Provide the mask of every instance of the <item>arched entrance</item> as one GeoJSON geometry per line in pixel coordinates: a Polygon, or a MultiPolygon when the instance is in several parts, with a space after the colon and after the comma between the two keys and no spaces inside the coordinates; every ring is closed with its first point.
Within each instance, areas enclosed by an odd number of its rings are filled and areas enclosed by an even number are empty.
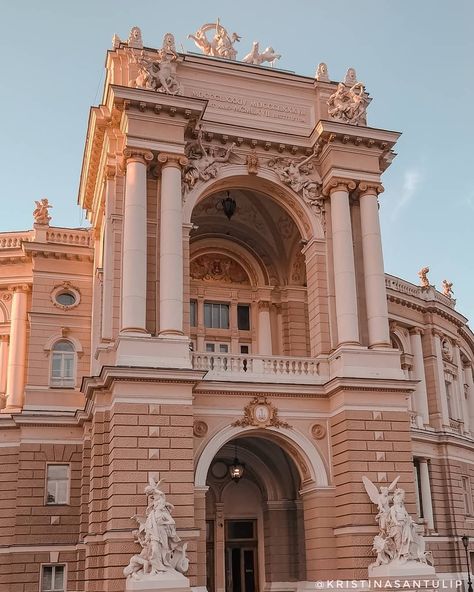
{"type": "Polygon", "coordinates": [[[210,464],[206,481],[208,489],[206,496],[206,558],[207,590],[213,592],[260,592],[270,583],[305,581],[305,549],[302,501],[300,497],[301,481],[300,472],[289,454],[277,443],[261,435],[250,432],[234,438],[221,447],[210,464]],[[243,468],[242,477],[235,481],[231,479],[229,469],[237,461],[243,468]]]}

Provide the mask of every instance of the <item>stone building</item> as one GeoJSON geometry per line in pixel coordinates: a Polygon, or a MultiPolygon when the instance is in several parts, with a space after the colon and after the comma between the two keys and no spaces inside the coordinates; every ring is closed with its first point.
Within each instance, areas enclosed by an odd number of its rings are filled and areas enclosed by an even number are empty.
{"type": "Polygon", "coordinates": [[[446,285],[443,294],[430,285],[425,269],[419,286],[384,273],[378,210],[381,176],[391,162],[398,133],[369,127],[364,116],[370,99],[352,69],[341,84],[330,81],[324,63],[313,78],[259,65],[259,51],[244,62],[234,59],[232,38],[222,34],[204,44],[205,31],[197,37],[206,55],[176,53],[172,36],[166,35],[161,50],[144,48],[137,28],[126,43],[114,37],[114,48],[107,53],[105,90],[100,106],[91,108],[78,199],[90,222],[90,229],[59,228],[51,224],[47,201],[38,202],[33,230],[0,234],[0,453],[1,457],[0,536],[0,591],[124,591],[123,569],[136,551],[131,516],[143,514],[147,500],[143,491],[150,475],[162,478],[181,539],[188,541],[190,586],[210,592],[294,591],[326,578],[366,578],[376,526],[375,511],[363,488],[363,474],[381,486],[398,476],[407,494],[407,508],[420,524],[439,577],[455,578],[466,569],[460,534],[474,535],[472,480],[474,476],[474,337],[446,285]]]}

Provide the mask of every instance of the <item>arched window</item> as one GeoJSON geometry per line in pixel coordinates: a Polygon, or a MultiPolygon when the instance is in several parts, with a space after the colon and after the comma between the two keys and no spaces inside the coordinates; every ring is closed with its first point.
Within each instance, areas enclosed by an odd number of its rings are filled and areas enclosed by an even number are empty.
{"type": "Polygon", "coordinates": [[[51,386],[71,388],[75,387],[76,377],[76,352],[72,343],[67,340],[58,340],[53,346],[51,352],[51,363],[50,382],[51,386]]]}

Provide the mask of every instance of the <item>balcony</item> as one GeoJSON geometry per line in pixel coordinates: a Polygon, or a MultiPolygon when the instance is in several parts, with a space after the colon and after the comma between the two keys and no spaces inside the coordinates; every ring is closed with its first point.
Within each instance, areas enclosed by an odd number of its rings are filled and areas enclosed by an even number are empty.
{"type": "Polygon", "coordinates": [[[250,382],[271,382],[298,384],[321,384],[326,381],[320,374],[320,361],[314,358],[292,357],[268,356],[195,352],[192,356],[192,365],[195,370],[208,371],[203,380],[250,382]]]}

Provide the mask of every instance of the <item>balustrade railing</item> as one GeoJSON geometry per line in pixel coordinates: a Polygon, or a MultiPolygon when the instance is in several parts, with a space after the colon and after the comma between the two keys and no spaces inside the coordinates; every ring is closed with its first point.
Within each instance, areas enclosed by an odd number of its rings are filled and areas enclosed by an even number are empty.
{"type": "Polygon", "coordinates": [[[216,379],[221,378],[244,381],[260,380],[290,382],[319,382],[319,364],[318,360],[311,358],[289,357],[210,353],[204,352],[194,352],[192,356],[193,369],[207,371],[206,379],[216,379]]]}
{"type": "Polygon", "coordinates": [[[31,240],[31,232],[18,232],[16,233],[2,233],[0,236],[0,249],[17,249],[21,247],[22,242],[31,240]]]}

